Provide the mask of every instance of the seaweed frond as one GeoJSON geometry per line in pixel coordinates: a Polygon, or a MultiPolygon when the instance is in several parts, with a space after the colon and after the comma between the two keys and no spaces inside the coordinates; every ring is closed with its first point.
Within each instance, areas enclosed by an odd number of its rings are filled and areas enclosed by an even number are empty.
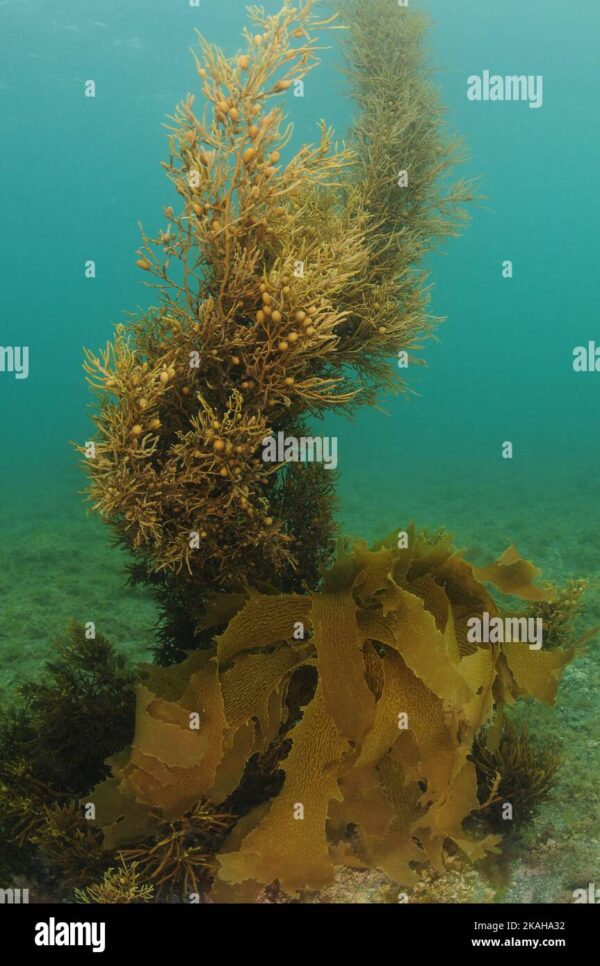
{"type": "Polygon", "coordinates": [[[85,820],[74,800],[107,774],[106,758],[126,745],[133,736],[135,706],[134,675],[107,640],[99,634],[89,640],[84,629],[73,622],[67,636],[55,643],[55,655],[47,662],[41,679],[24,682],[17,691],[21,703],[0,709],[0,831],[4,844],[1,867],[12,875],[28,867],[43,855],[44,874],[52,876],[58,873],[69,881],[77,881],[97,867],[99,836],[85,820]]]}
{"type": "Polygon", "coordinates": [[[524,724],[505,717],[503,721],[501,734],[496,748],[490,749],[487,744],[487,733],[484,729],[475,740],[471,756],[477,770],[478,793],[482,806],[482,814],[494,823],[498,822],[504,827],[510,827],[508,822],[500,822],[502,804],[509,803],[513,806],[514,819],[521,823],[529,818],[549,796],[558,779],[558,771],[563,759],[557,746],[532,740],[524,724]]]}
{"type": "Polygon", "coordinates": [[[18,713],[21,724],[20,742],[22,758],[30,763],[37,780],[48,782],[65,793],[82,794],[107,771],[103,762],[111,754],[128,743],[132,733],[135,696],[132,686],[136,676],[127,668],[125,660],[100,633],[89,638],[84,627],[73,621],[66,637],[55,643],[55,656],[46,663],[43,679],[25,682],[18,691],[24,705],[18,713]]]}
{"type": "Polygon", "coordinates": [[[396,318],[400,307],[407,347],[419,348],[423,339],[431,334],[437,320],[429,316],[430,290],[427,284],[428,272],[421,266],[425,254],[438,247],[442,239],[458,235],[468,219],[467,206],[479,197],[474,180],[452,179],[455,166],[467,160],[463,141],[448,131],[446,111],[435,85],[424,42],[430,22],[423,12],[398,7],[396,0],[337,0],[335,5],[349,29],[344,41],[347,54],[345,72],[350,82],[350,95],[359,109],[352,126],[350,144],[357,158],[346,199],[349,206],[366,213],[370,255],[367,272],[359,291],[364,301],[375,299],[379,308],[378,323],[383,330],[382,343],[390,354],[398,351],[396,318]]]}
{"type": "Polygon", "coordinates": [[[92,885],[85,888],[75,890],[75,901],[82,904],[134,904],[150,902],[154,897],[154,886],[150,883],[144,882],[142,877],[138,871],[136,862],[128,863],[122,860],[120,866],[107,870],[101,882],[92,885]]]}
{"type": "Polygon", "coordinates": [[[43,822],[39,824],[31,839],[54,869],[58,870],[62,878],[75,885],[89,881],[90,877],[106,866],[107,857],[102,847],[102,834],[84,816],[81,808],[77,803],[71,802],[65,805],[46,806],[43,811],[43,822]]]}
{"type": "Polygon", "coordinates": [[[220,842],[235,823],[235,817],[228,814],[220,814],[206,802],[201,801],[179,820],[166,826],[160,835],[135,847],[122,850],[119,855],[125,864],[131,863],[145,879],[152,883],[158,895],[166,893],[188,896],[206,890],[216,867],[214,855],[220,842]]]}
{"type": "Polygon", "coordinates": [[[32,840],[45,823],[44,809],[47,802],[56,803],[64,800],[64,796],[46,783],[36,778],[32,772],[31,765],[28,761],[21,759],[13,762],[7,761],[0,762],[0,816],[6,838],[20,848],[32,840]]]}
{"type": "Polygon", "coordinates": [[[530,616],[542,619],[544,647],[548,649],[566,648],[572,645],[575,639],[575,623],[581,612],[584,594],[589,587],[589,580],[582,578],[570,578],[563,588],[552,587],[553,600],[535,602],[531,607],[530,616]]]}

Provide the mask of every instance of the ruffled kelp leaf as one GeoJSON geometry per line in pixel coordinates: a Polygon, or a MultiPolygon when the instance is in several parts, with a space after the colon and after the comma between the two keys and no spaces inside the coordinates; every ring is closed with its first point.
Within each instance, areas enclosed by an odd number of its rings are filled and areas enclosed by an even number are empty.
{"type": "Polygon", "coordinates": [[[553,704],[555,699],[563,669],[573,658],[576,652],[574,647],[567,651],[555,650],[551,651],[535,650],[522,643],[504,643],[502,647],[502,652],[518,687],[524,693],[548,704],[553,704]]]}
{"type": "Polygon", "coordinates": [[[171,766],[185,768],[195,766],[205,750],[209,739],[198,731],[189,729],[189,714],[180,704],[157,697],[143,685],[137,685],[136,726],[133,747],[145,755],[150,755],[162,762],[168,762],[171,766]]]}
{"type": "Polygon", "coordinates": [[[132,841],[142,839],[156,832],[160,828],[161,820],[149,808],[123,792],[120,780],[116,778],[110,778],[97,786],[85,800],[85,804],[93,803],[95,807],[95,822],[102,828],[104,849],[108,852],[112,852],[132,841]]]}
{"type": "Polygon", "coordinates": [[[241,652],[255,648],[264,648],[292,639],[297,622],[306,623],[311,604],[309,597],[293,596],[274,596],[252,593],[247,603],[236,615],[223,633],[216,638],[218,646],[217,654],[220,662],[225,662],[241,652]]]}
{"type": "Polygon", "coordinates": [[[416,528],[413,522],[406,529],[406,546],[398,546],[398,530],[375,547],[385,546],[394,550],[394,557],[392,565],[392,577],[396,583],[404,585],[407,579],[407,575],[414,558],[416,545],[416,528]]]}
{"type": "MultiPolygon", "coordinates": [[[[191,675],[178,701],[169,701],[150,690],[147,682],[138,686],[135,734],[128,757],[122,753],[116,765],[120,779],[120,789],[124,797],[133,799],[169,820],[177,819],[209,791],[215,782],[216,771],[223,752],[223,738],[226,726],[217,660],[205,654],[192,657],[186,665],[198,667],[191,675]],[[199,728],[191,716],[191,712],[199,716],[199,728]]],[[[149,677],[163,692],[181,689],[181,667],[166,669],[156,669],[149,677]]],[[[102,789],[102,785],[94,790],[91,800],[102,789]]]]}
{"type": "Polygon", "coordinates": [[[277,719],[272,721],[270,705],[271,694],[279,692],[282,683],[292,670],[296,668],[306,660],[308,652],[306,648],[294,649],[283,645],[273,653],[249,654],[241,654],[236,657],[232,665],[222,674],[221,681],[228,735],[233,736],[237,730],[251,718],[255,719],[261,739],[260,746],[264,749],[275,736],[282,719],[282,708],[280,707],[277,719]]]}
{"type": "Polygon", "coordinates": [[[357,607],[350,590],[335,594],[313,594],[310,617],[313,633],[312,642],[316,650],[323,698],[327,711],[341,734],[359,746],[364,736],[372,726],[375,703],[374,696],[368,686],[365,675],[365,665],[356,621],[357,607]]]}
{"type": "Polygon", "coordinates": [[[220,803],[232,793],[241,780],[249,757],[255,751],[265,751],[276,736],[283,720],[285,691],[283,685],[289,674],[306,660],[306,650],[297,650],[287,647],[282,647],[272,654],[239,654],[222,676],[221,683],[227,727],[223,756],[210,795],[212,802],[220,803]]]}
{"type": "Polygon", "coordinates": [[[381,611],[370,608],[368,609],[362,609],[357,612],[357,628],[360,642],[371,640],[393,647],[395,646],[395,638],[393,624],[393,619],[384,617],[381,611]]]}
{"type": "Polygon", "coordinates": [[[244,870],[241,879],[235,875],[236,864],[236,856],[242,856],[240,863],[244,862],[243,855],[239,851],[246,836],[259,825],[262,820],[268,813],[271,803],[267,801],[260,804],[247,814],[241,817],[227,838],[223,846],[231,857],[231,864],[230,869],[232,876],[231,882],[219,876],[215,880],[211,892],[211,897],[215,902],[232,903],[254,902],[264,884],[257,879],[243,879],[244,870]]]}
{"type": "Polygon", "coordinates": [[[488,647],[478,647],[474,652],[462,658],[460,666],[465,680],[471,689],[473,696],[463,708],[463,716],[465,721],[474,733],[480,730],[493,714],[495,705],[494,686],[497,676],[497,662],[499,655],[498,648],[488,647]]]}
{"type": "Polygon", "coordinates": [[[392,815],[390,825],[382,835],[362,833],[358,850],[359,856],[366,860],[370,866],[380,869],[393,880],[404,885],[410,885],[417,881],[417,877],[410,863],[423,863],[426,857],[412,830],[424,810],[419,803],[421,790],[417,782],[406,784],[403,777],[402,768],[388,758],[384,758],[379,767],[382,791],[389,803],[392,815]]]}
{"type": "Polygon", "coordinates": [[[470,691],[448,654],[444,635],[438,630],[433,615],[426,610],[423,601],[411,593],[396,587],[395,606],[392,620],[394,632],[394,645],[414,673],[435,693],[455,706],[463,705],[470,697],[470,691]]]}
{"type": "Polygon", "coordinates": [[[449,658],[454,665],[458,665],[461,661],[462,655],[456,631],[456,625],[454,615],[450,607],[444,629],[444,637],[446,652],[449,658]]]}
{"type": "Polygon", "coordinates": [[[385,678],[381,657],[375,645],[372,640],[365,640],[363,644],[362,634],[359,627],[359,639],[361,643],[365,665],[365,674],[367,683],[377,702],[380,701],[383,690],[385,678]]]}
{"type": "Polygon", "coordinates": [[[218,594],[211,599],[206,605],[204,614],[197,624],[196,629],[198,632],[227,625],[245,604],[247,600],[247,596],[243,594],[218,594]]]}
{"type": "Polygon", "coordinates": [[[382,681],[381,694],[376,706],[373,727],[366,736],[352,768],[340,781],[344,802],[332,811],[339,821],[358,826],[361,834],[381,838],[391,826],[395,816],[394,808],[382,785],[377,765],[401,739],[404,743],[404,765],[412,765],[416,772],[420,756],[418,745],[413,732],[399,732],[399,710],[404,702],[403,680],[400,670],[400,662],[393,659],[376,657],[382,681]]]}
{"type": "Polygon", "coordinates": [[[352,546],[347,540],[338,540],[336,556],[332,564],[322,568],[321,574],[322,580],[322,590],[326,593],[339,593],[352,587],[361,568],[355,552],[357,544],[363,545],[361,541],[356,542],[352,546]]]}
{"type": "Polygon", "coordinates": [[[138,802],[159,810],[167,821],[172,821],[184,814],[200,798],[204,784],[202,768],[198,766],[183,768],[166,765],[158,759],[143,754],[133,747],[130,760],[125,770],[124,791],[128,794],[133,794],[138,802]]]}
{"type": "Polygon", "coordinates": [[[172,665],[167,668],[155,665],[144,664],[140,665],[140,676],[142,681],[155,696],[171,701],[177,702],[185,692],[194,673],[204,667],[213,654],[204,650],[190,653],[186,659],[178,664],[172,665]]]}
{"type": "Polygon", "coordinates": [[[391,585],[391,570],[393,559],[393,554],[391,550],[383,548],[377,551],[371,551],[364,545],[360,543],[355,546],[355,556],[359,569],[353,584],[353,592],[357,599],[367,602],[374,596],[387,587],[391,585]]]}
{"type": "Polygon", "coordinates": [[[420,535],[416,534],[413,558],[407,576],[407,581],[411,582],[427,574],[436,574],[444,564],[454,553],[453,538],[452,534],[446,533],[432,545],[420,535]]]}
{"type": "Polygon", "coordinates": [[[320,889],[333,882],[334,870],[325,832],[330,801],[342,798],[337,779],[345,756],[349,750],[349,744],[339,733],[326,707],[322,689],[318,687],[315,696],[291,734],[293,742],[289,756],[281,765],[286,777],[280,793],[272,802],[267,813],[245,837],[236,851],[227,851],[227,844],[218,857],[220,865],[219,880],[233,884],[251,880],[266,884],[278,879],[282,888],[292,895],[303,889],[320,889]],[[298,806],[303,806],[303,818],[298,817],[298,806]]]}
{"type": "Polygon", "coordinates": [[[452,782],[445,800],[436,811],[435,820],[437,828],[441,834],[449,837],[474,861],[484,858],[487,853],[496,853],[503,836],[489,834],[481,839],[469,838],[463,832],[463,823],[466,817],[480,808],[480,803],[477,794],[477,775],[475,765],[468,760],[462,767],[452,782]]]}
{"type": "Polygon", "coordinates": [[[443,632],[452,613],[449,599],[444,587],[439,584],[431,574],[427,574],[410,582],[410,589],[412,593],[421,598],[426,609],[434,616],[438,630],[443,632]]]}
{"type": "Polygon", "coordinates": [[[455,732],[449,725],[449,720],[444,703],[408,666],[399,654],[387,653],[384,658],[386,678],[394,688],[395,698],[395,725],[399,728],[400,715],[406,715],[408,727],[416,739],[420,757],[414,778],[426,782],[427,787],[423,795],[423,802],[429,803],[442,794],[450,779],[459,745],[455,732]]]}
{"type": "Polygon", "coordinates": [[[140,801],[155,809],[160,809],[169,821],[179,817],[212,788],[223,753],[223,745],[226,722],[217,661],[213,658],[192,675],[179,703],[173,706],[161,699],[142,701],[137,720],[130,761],[124,770],[124,781],[140,801]],[[190,711],[199,715],[199,728],[191,727],[190,711]]]}
{"type": "Polygon", "coordinates": [[[471,565],[463,559],[462,552],[459,551],[448,557],[435,575],[436,581],[444,588],[452,607],[456,620],[461,621],[472,615],[486,611],[493,615],[497,614],[498,608],[494,600],[476,575],[471,565]]]}
{"type": "Polygon", "coordinates": [[[361,859],[357,856],[351,843],[346,840],[330,844],[329,851],[331,859],[334,865],[356,870],[361,871],[367,871],[369,867],[369,863],[361,859]]]}
{"type": "Polygon", "coordinates": [[[536,587],[532,581],[541,574],[541,570],[536,567],[529,561],[523,559],[515,545],[511,545],[494,564],[473,570],[475,578],[480,581],[488,581],[492,583],[504,594],[518,597],[524,600],[535,601],[551,601],[555,596],[553,590],[536,587]]]}

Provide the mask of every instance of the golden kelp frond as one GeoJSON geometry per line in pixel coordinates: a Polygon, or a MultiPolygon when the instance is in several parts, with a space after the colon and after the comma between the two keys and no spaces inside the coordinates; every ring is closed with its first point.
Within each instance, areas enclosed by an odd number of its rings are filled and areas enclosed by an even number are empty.
{"type": "Polygon", "coordinates": [[[226,845],[218,857],[220,865],[219,880],[225,883],[234,884],[250,880],[266,884],[278,879],[286,892],[295,893],[304,888],[319,889],[331,882],[332,865],[326,835],[326,826],[330,801],[342,798],[337,782],[340,761],[350,748],[338,731],[326,708],[320,687],[300,721],[293,731],[294,740],[291,751],[283,766],[286,774],[286,780],[280,793],[272,803],[266,816],[262,819],[262,811],[255,818],[255,826],[245,836],[238,850],[229,852],[226,845]]]}
{"type": "Polygon", "coordinates": [[[19,847],[32,840],[44,827],[46,823],[45,809],[48,802],[57,807],[66,804],[67,796],[35,776],[31,761],[21,758],[10,760],[3,755],[0,764],[0,823],[7,841],[13,842],[19,847]]]}
{"type": "Polygon", "coordinates": [[[530,696],[549,704],[553,704],[564,666],[575,658],[576,649],[535,652],[526,645],[515,643],[506,643],[501,646],[503,656],[515,682],[510,691],[519,696],[530,696]]]}
{"type": "Polygon", "coordinates": [[[211,862],[215,898],[239,900],[276,881],[290,895],[324,887],[333,880],[336,864],[377,867],[399,883],[412,884],[419,866],[438,868],[448,840],[474,861],[499,847],[499,836],[476,837],[464,829],[465,818],[481,809],[473,747],[485,728],[489,756],[499,747],[502,707],[523,694],[552,702],[562,669],[574,651],[535,651],[526,644],[473,645],[468,652],[460,649],[454,630],[464,611],[484,613],[490,599],[445,533],[424,540],[411,528],[409,546],[399,549],[391,539],[371,550],[362,542],[346,548],[325,578],[325,590],[305,595],[264,594],[252,590],[222,602],[215,612],[234,614],[211,650],[191,655],[182,666],[148,669],[138,691],[136,730],[132,746],[113,761],[113,776],[90,795],[108,847],[133,847],[147,836],[147,821],[179,823],[196,802],[207,802],[219,813],[229,814],[232,800],[243,813],[211,862]],[[263,754],[273,755],[280,781],[244,814],[242,789],[251,763],[263,754]],[[314,685],[297,690],[294,683],[309,668],[315,676],[314,685]]]}
{"type": "Polygon", "coordinates": [[[496,563],[484,568],[477,568],[474,572],[476,579],[484,582],[488,581],[494,584],[503,594],[516,596],[524,600],[535,601],[551,601],[554,595],[550,588],[538,588],[532,582],[542,572],[529,561],[522,559],[516,547],[512,545],[502,555],[496,563]]]}

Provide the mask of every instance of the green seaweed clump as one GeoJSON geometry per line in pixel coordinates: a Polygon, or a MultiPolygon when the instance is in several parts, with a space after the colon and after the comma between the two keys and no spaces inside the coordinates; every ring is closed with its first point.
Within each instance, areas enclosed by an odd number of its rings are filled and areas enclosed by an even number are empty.
{"type": "Polygon", "coordinates": [[[107,774],[106,758],[127,744],[133,735],[135,702],[134,675],[127,667],[125,660],[101,634],[91,636],[84,627],[73,622],[65,638],[55,643],[55,655],[47,662],[41,680],[23,682],[18,691],[18,704],[0,709],[0,830],[3,841],[1,867],[7,878],[31,867],[37,856],[43,858],[47,874],[77,881],[100,862],[105,865],[106,856],[98,856],[97,835],[83,816],[77,799],[107,774]]]}
{"type": "Polygon", "coordinates": [[[524,723],[505,716],[502,722],[502,730],[496,747],[489,745],[485,731],[479,734],[475,740],[471,757],[477,770],[478,792],[481,803],[487,803],[483,816],[489,822],[500,825],[505,829],[513,825],[502,820],[502,806],[507,803],[512,804],[514,817],[520,824],[530,818],[550,794],[556,783],[563,756],[556,745],[532,740],[524,723]]]}
{"type": "Polygon", "coordinates": [[[553,587],[553,596],[550,600],[535,602],[532,606],[528,616],[543,619],[544,648],[549,649],[569,647],[575,637],[575,623],[581,612],[583,599],[585,593],[589,587],[589,580],[582,578],[573,578],[568,580],[564,587],[560,588],[553,587]]]}
{"type": "Polygon", "coordinates": [[[107,870],[101,882],[91,885],[84,889],[75,889],[75,901],[82,904],[136,904],[149,902],[153,900],[154,890],[152,884],[144,882],[138,872],[136,863],[127,863],[122,859],[120,866],[107,870]]]}
{"type": "Polygon", "coordinates": [[[85,793],[103,771],[105,758],[130,740],[134,702],[133,684],[136,676],[127,668],[125,660],[101,634],[87,631],[83,626],[72,622],[65,640],[56,641],[54,657],[46,663],[42,680],[25,682],[19,689],[21,707],[17,714],[21,729],[19,740],[22,757],[30,762],[35,776],[50,782],[63,792],[85,793]]]}
{"type": "Polygon", "coordinates": [[[81,884],[89,881],[90,877],[106,866],[107,860],[98,830],[85,817],[82,810],[77,803],[72,801],[63,805],[45,806],[41,814],[42,820],[31,837],[31,841],[39,850],[44,860],[56,874],[70,884],[81,884]]]}

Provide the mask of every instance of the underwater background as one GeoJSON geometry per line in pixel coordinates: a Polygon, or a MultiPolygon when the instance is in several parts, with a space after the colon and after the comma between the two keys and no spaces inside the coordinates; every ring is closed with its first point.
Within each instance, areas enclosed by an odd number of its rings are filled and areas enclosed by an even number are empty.
{"type": "MultiPolygon", "coordinates": [[[[584,625],[600,623],[598,533],[600,518],[599,374],[573,372],[572,351],[597,336],[595,288],[600,213],[596,177],[599,136],[596,64],[600,9],[593,1],[530,0],[428,0],[432,59],[452,129],[463,135],[471,153],[463,175],[481,177],[482,201],[464,238],[446,243],[431,260],[434,314],[448,318],[422,353],[428,367],[409,371],[414,396],[389,400],[384,412],[364,409],[352,422],[329,417],[320,431],[339,437],[339,521],[344,531],[371,540],[415,520],[421,526],[447,528],[475,565],[490,562],[512,541],[554,581],[580,575],[591,579],[584,625]],[[544,75],[544,107],[534,111],[524,103],[471,103],[466,97],[467,77],[487,69],[500,74],[544,75]],[[502,262],[514,261],[514,278],[502,278],[502,262]],[[505,440],[514,443],[513,460],[501,458],[505,440]]],[[[71,618],[90,620],[134,660],[150,656],[156,611],[146,590],[126,587],[125,554],[111,547],[107,528],[87,514],[81,493],[85,482],[69,440],[81,443],[90,435],[89,396],[82,371],[82,346],[103,346],[124,314],[154,301],[135,266],[139,221],[152,233],[173,193],[159,164],[167,155],[165,117],[198,81],[189,49],[196,27],[231,54],[238,48],[245,17],[243,0],[201,0],[198,8],[183,0],[38,0],[0,0],[0,105],[4,134],[0,159],[2,308],[1,345],[31,347],[28,379],[0,372],[1,533],[0,559],[0,697],[9,697],[18,682],[40,670],[54,638],[71,618]],[[96,81],[96,98],[83,97],[87,79],[96,81]],[[96,262],[96,278],[85,278],[84,263],[96,262]]],[[[573,889],[600,882],[600,726],[596,695],[600,680],[600,647],[595,643],[565,672],[556,710],[528,708],[529,728],[560,739],[567,754],[559,786],[492,880],[500,901],[570,901],[573,889]]],[[[352,116],[334,48],[306,82],[305,97],[288,99],[296,145],[316,138],[316,122],[323,116],[342,138],[352,116]]]]}

